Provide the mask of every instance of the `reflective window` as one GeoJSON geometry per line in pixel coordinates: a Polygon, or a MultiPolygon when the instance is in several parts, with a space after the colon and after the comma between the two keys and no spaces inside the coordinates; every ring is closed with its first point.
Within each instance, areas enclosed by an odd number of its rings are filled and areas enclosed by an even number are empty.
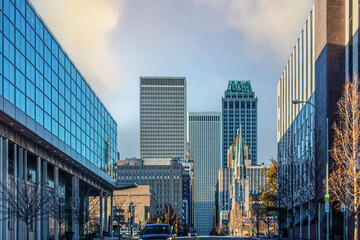
{"type": "Polygon", "coordinates": [[[35,13],[30,5],[24,0],[16,0],[16,6],[9,0],[0,0],[0,4],[4,3],[3,9],[4,17],[0,10],[0,74],[3,74],[4,78],[0,77],[0,94],[6,99],[33,119],[88,160],[112,176],[116,162],[117,125],[114,121],[73,64],[63,51],[56,40],[52,36],[50,32],[35,13]],[[103,157],[109,155],[109,159],[103,157]],[[103,155],[106,150],[107,154],[103,155]]]}

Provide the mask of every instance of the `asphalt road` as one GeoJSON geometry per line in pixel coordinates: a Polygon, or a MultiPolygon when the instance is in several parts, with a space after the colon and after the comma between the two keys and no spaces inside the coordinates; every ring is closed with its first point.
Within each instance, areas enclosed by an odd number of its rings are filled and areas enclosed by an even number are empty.
{"type": "Polygon", "coordinates": [[[176,237],[176,240],[245,240],[254,239],[252,240],[259,239],[270,239],[266,237],[262,238],[250,237],[238,237],[220,236],[199,236],[197,237],[176,237]]]}

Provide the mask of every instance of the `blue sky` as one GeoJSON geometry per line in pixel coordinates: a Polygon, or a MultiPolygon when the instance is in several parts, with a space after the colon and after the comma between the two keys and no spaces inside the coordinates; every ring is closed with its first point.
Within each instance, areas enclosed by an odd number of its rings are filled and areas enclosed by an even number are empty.
{"type": "Polygon", "coordinates": [[[123,158],[128,157],[139,156],[139,76],[183,76],[187,78],[187,111],[221,111],[221,99],[227,86],[228,80],[251,80],[253,89],[259,99],[258,144],[258,163],[267,162],[270,157],[276,157],[277,146],[276,131],[276,89],[277,83],[313,4],[313,0],[95,0],[32,0],[35,7],[118,123],[118,150],[123,158]]]}

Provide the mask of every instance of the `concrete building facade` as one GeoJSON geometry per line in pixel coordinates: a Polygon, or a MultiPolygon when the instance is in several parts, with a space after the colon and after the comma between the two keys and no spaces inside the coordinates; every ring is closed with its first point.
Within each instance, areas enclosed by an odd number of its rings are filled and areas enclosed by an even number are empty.
{"type": "Polygon", "coordinates": [[[182,77],[140,77],[140,157],[144,160],[146,164],[152,165],[156,164],[161,165],[170,164],[169,160],[175,156],[179,156],[182,162],[186,160],[186,79],[182,77]]]}
{"type": "MultiPolygon", "coordinates": [[[[157,203],[156,194],[152,187],[148,185],[143,185],[135,188],[120,190],[115,190],[113,193],[113,204],[114,208],[119,208],[124,210],[125,222],[129,222],[129,217],[133,217],[132,224],[133,222],[133,227],[144,227],[149,220],[156,215],[156,205],[157,203]],[[133,212],[133,216],[129,215],[129,206],[132,205],[134,209],[133,212]]],[[[108,203],[110,206],[110,201],[108,203]]]]}
{"type": "Polygon", "coordinates": [[[197,112],[195,113],[189,113],[189,156],[194,162],[194,188],[193,192],[194,210],[194,225],[195,229],[199,235],[209,235],[214,226],[215,216],[215,194],[217,181],[218,171],[220,167],[220,140],[221,136],[220,113],[216,112],[197,112]]]}
{"type": "MultiPolygon", "coordinates": [[[[170,165],[157,165],[135,164],[131,164],[132,160],[128,159],[129,163],[124,165],[118,168],[118,180],[127,182],[132,181],[140,186],[145,185],[149,185],[154,190],[157,201],[155,208],[155,213],[159,214],[164,211],[166,204],[170,204],[173,206],[174,210],[180,213],[182,212],[183,196],[182,188],[183,182],[183,167],[178,159],[172,160],[170,165]]],[[[138,163],[138,159],[134,159],[138,163]]]]}
{"type": "Polygon", "coordinates": [[[222,225],[227,225],[228,223],[229,218],[223,216],[227,216],[232,208],[231,203],[232,205],[230,191],[233,175],[233,168],[221,168],[220,170],[219,168],[218,183],[218,205],[217,209],[218,213],[218,217],[217,222],[222,225]]]}

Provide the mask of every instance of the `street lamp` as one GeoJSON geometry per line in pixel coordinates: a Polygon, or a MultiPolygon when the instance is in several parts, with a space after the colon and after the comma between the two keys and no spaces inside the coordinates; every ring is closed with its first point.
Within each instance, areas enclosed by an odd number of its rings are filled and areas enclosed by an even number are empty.
{"type": "Polygon", "coordinates": [[[326,226],[327,230],[326,235],[326,239],[329,240],[329,197],[328,177],[328,171],[329,173],[328,167],[329,163],[328,152],[328,118],[323,115],[323,114],[316,109],[315,105],[310,102],[296,99],[291,102],[294,104],[294,105],[302,103],[311,105],[315,110],[322,118],[326,120],[326,186],[325,203],[326,217],[327,221],[326,226]]]}

